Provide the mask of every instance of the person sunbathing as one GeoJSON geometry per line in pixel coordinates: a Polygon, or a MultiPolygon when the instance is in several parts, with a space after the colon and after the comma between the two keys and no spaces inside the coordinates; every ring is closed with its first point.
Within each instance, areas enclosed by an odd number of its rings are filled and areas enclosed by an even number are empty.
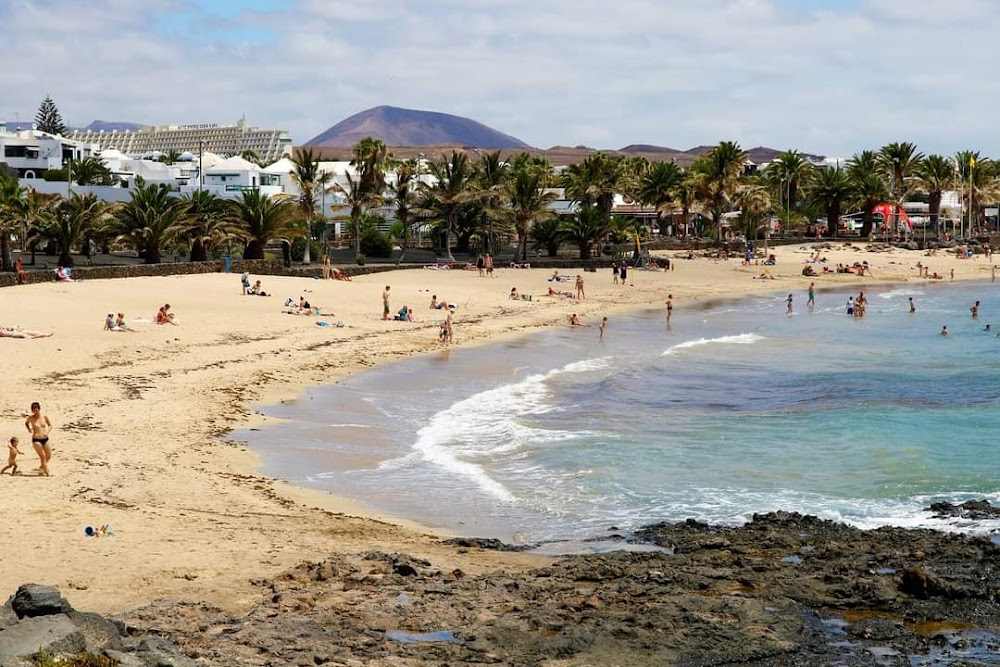
{"type": "Polygon", "coordinates": [[[530,269],[531,267],[529,263],[523,263],[519,264],[513,261],[511,261],[508,268],[517,269],[530,269]]]}
{"type": "Polygon", "coordinates": [[[51,337],[54,334],[50,333],[4,327],[0,326],[0,337],[14,338],[19,339],[30,339],[51,337]]]}
{"type": "Polygon", "coordinates": [[[533,297],[529,294],[522,294],[518,292],[516,287],[513,287],[510,292],[508,298],[511,300],[522,300],[531,301],[533,297]]]}
{"type": "Polygon", "coordinates": [[[114,313],[108,313],[105,320],[104,329],[106,331],[112,331],[117,332],[122,330],[117,326],[114,313]]]}
{"type": "Polygon", "coordinates": [[[397,321],[411,322],[415,322],[415,319],[413,315],[412,309],[404,305],[398,312],[393,319],[397,321]]]}
{"type": "Polygon", "coordinates": [[[343,270],[335,267],[331,269],[331,278],[342,281],[352,281],[352,278],[343,270]]]}
{"type": "Polygon", "coordinates": [[[561,296],[569,298],[575,298],[575,294],[570,291],[565,291],[555,290],[549,286],[548,291],[548,296],[561,296]]]}

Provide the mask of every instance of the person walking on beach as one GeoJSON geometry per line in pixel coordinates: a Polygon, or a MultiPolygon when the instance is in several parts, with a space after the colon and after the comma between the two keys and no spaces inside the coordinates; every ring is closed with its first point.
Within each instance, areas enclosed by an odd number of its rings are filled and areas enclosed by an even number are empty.
{"type": "Polygon", "coordinates": [[[915,303],[912,297],[908,297],[909,309],[909,313],[915,313],[916,310],[915,303]]]}
{"type": "Polygon", "coordinates": [[[604,340],[604,335],[606,327],[609,319],[605,316],[602,321],[599,327],[599,339],[602,343],[604,340]]]}
{"type": "Polygon", "coordinates": [[[584,279],[582,274],[578,274],[576,277],[575,287],[576,285],[576,298],[579,300],[585,300],[584,279]]]}
{"type": "Polygon", "coordinates": [[[486,273],[487,277],[493,277],[493,259],[491,254],[487,253],[484,258],[486,273]]]}
{"type": "Polygon", "coordinates": [[[786,300],[787,309],[786,310],[786,315],[793,315],[793,295],[789,294],[786,300]]]}
{"type": "Polygon", "coordinates": [[[382,320],[389,320],[390,308],[389,304],[390,286],[386,285],[384,290],[382,294],[383,306],[383,313],[382,320]]]}
{"type": "Polygon", "coordinates": [[[971,313],[972,319],[978,319],[979,309],[980,305],[980,301],[977,299],[970,309],[971,313]]]}
{"type": "Polygon", "coordinates": [[[622,287],[626,284],[628,268],[627,262],[622,261],[620,268],[620,275],[622,287]]]}
{"type": "Polygon", "coordinates": [[[667,322],[669,326],[672,317],[673,303],[673,295],[668,293],[668,298],[666,302],[665,302],[667,310],[667,322]]]}
{"type": "Polygon", "coordinates": [[[620,271],[618,262],[613,262],[612,264],[613,284],[619,284],[619,275],[620,271]]]}
{"type": "Polygon", "coordinates": [[[811,309],[815,307],[815,286],[814,282],[810,282],[808,289],[808,294],[807,307],[811,309]]]}
{"type": "Polygon", "coordinates": [[[476,264],[478,271],[479,277],[485,277],[485,259],[483,255],[479,254],[477,258],[477,262],[476,264]]]}
{"type": "Polygon", "coordinates": [[[17,437],[11,437],[8,446],[8,460],[7,464],[0,472],[1,475],[9,469],[11,469],[11,475],[15,475],[18,474],[18,467],[16,461],[16,456],[23,453],[18,449],[19,441],[17,437]]]}
{"type": "Polygon", "coordinates": [[[45,476],[49,476],[48,462],[51,458],[51,446],[49,440],[49,435],[52,429],[52,424],[48,416],[42,414],[39,402],[33,402],[30,407],[31,413],[25,421],[25,426],[31,435],[31,441],[34,449],[40,460],[40,466],[38,470],[45,476]]]}

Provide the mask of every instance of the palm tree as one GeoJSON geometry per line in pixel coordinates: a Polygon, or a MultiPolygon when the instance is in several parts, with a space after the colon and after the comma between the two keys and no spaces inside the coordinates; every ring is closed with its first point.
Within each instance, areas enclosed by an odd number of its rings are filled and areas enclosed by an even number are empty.
{"type": "Polygon", "coordinates": [[[546,177],[545,172],[538,169],[520,169],[514,171],[507,185],[506,198],[509,218],[518,234],[521,261],[527,261],[527,240],[533,222],[538,222],[555,215],[548,207],[556,198],[556,194],[545,189],[544,182],[546,177]]]}
{"type": "Polygon", "coordinates": [[[182,214],[173,231],[178,236],[190,241],[190,262],[208,262],[210,252],[232,240],[240,238],[240,228],[225,215],[226,209],[224,202],[213,193],[205,190],[197,190],[188,195],[181,196],[182,214]]]}
{"type": "Polygon", "coordinates": [[[171,149],[159,157],[159,161],[165,164],[172,165],[179,161],[181,157],[181,153],[175,149],[171,149]]]}
{"type": "Polygon", "coordinates": [[[785,210],[791,212],[797,209],[799,188],[805,185],[813,171],[813,166],[800,151],[788,150],[776,156],[774,160],[768,164],[764,171],[764,175],[774,187],[785,210]]]}
{"type": "Polygon", "coordinates": [[[838,168],[820,169],[815,178],[811,181],[808,193],[810,203],[825,211],[827,220],[827,236],[836,237],[838,229],[842,205],[852,197],[854,193],[853,186],[845,171],[838,168]]]}
{"type": "Polygon", "coordinates": [[[678,186],[676,192],[677,203],[681,210],[683,223],[685,227],[685,233],[687,233],[687,227],[690,223],[691,209],[695,206],[696,200],[696,190],[695,175],[690,171],[685,171],[681,182],[678,186]]]}
{"type": "Polygon", "coordinates": [[[451,249],[450,239],[459,217],[460,207],[471,202],[481,196],[474,183],[474,171],[465,153],[452,150],[451,158],[444,158],[428,163],[429,171],[435,182],[431,184],[422,182],[417,186],[428,201],[425,206],[429,208],[431,219],[443,224],[445,229],[445,249],[448,259],[454,261],[451,249]]]}
{"type": "Polygon", "coordinates": [[[848,161],[846,169],[847,175],[854,187],[856,202],[862,210],[862,227],[859,234],[863,238],[867,238],[871,235],[874,221],[874,208],[891,198],[889,187],[879,167],[879,157],[872,151],[863,151],[856,154],[848,161]]]}
{"type": "Polygon", "coordinates": [[[21,213],[24,209],[27,201],[27,189],[20,187],[17,177],[9,176],[6,171],[0,170],[0,270],[7,272],[14,271],[14,265],[10,237],[17,224],[22,221],[21,213]]]}
{"type": "Polygon", "coordinates": [[[619,190],[622,182],[623,163],[620,158],[611,157],[602,152],[595,152],[579,163],[567,167],[562,173],[561,178],[566,198],[585,207],[596,206],[605,217],[609,217],[613,206],[614,196],[619,190]]]}
{"type": "Polygon", "coordinates": [[[260,156],[255,150],[249,149],[245,149],[240,153],[240,157],[247,161],[259,166],[263,166],[263,161],[260,156]]]}
{"type": "Polygon", "coordinates": [[[684,173],[675,163],[658,161],[650,164],[648,170],[640,176],[636,193],[637,199],[645,205],[655,207],[657,214],[657,222],[662,234],[663,227],[662,223],[663,213],[668,210],[676,201],[678,192],[684,180],[684,173]]]}
{"type": "Polygon", "coordinates": [[[945,156],[931,154],[923,160],[917,173],[920,187],[928,194],[928,202],[929,216],[933,226],[935,236],[939,237],[941,233],[940,224],[940,211],[943,192],[953,189],[956,183],[956,174],[955,163],[945,156]]]}
{"type": "Polygon", "coordinates": [[[741,211],[741,218],[747,239],[755,238],[759,229],[770,224],[768,219],[774,209],[774,201],[770,185],[765,179],[757,178],[748,180],[739,186],[735,193],[734,201],[741,211]]]}
{"type": "MultiPolygon", "coordinates": [[[[357,213],[359,215],[368,209],[384,205],[384,195],[386,188],[386,173],[391,161],[391,156],[385,144],[382,140],[371,137],[366,137],[359,142],[353,150],[353,157],[350,165],[356,169],[357,175],[356,192],[360,206],[357,213]]],[[[357,257],[361,256],[359,235],[355,233],[355,246],[357,257]]],[[[355,218],[353,222],[355,227],[359,227],[359,218],[355,218]]]]}
{"type": "Polygon", "coordinates": [[[577,212],[562,219],[563,238],[568,242],[578,245],[581,260],[587,260],[591,258],[591,249],[594,243],[598,242],[608,234],[610,227],[609,219],[597,206],[581,206],[577,212]]]}
{"type": "Polygon", "coordinates": [[[172,195],[170,187],[164,184],[146,184],[141,178],[137,178],[129,201],[117,207],[113,215],[103,228],[104,233],[114,237],[116,242],[124,243],[135,250],[147,265],[161,263],[162,248],[172,238],[176,231],[176,226],[183,213],[183,202],[172,195]]]}
{"type": "Polygon", "coordinates": [[[37,236],[54,241],[59,251],[58,264],[65,267],[73,267],[73,260],[70,253],[72,248],[80,243],[90,231],[96,228],[106,220],[112,207],[100,200],[93,194],[80,195],[74,192],[69,199],[63,200],[56,206],[48,210],[39,218],[36,230],[37,236]]]}
{"type": "Polygon", "coordinates": [[[882,147],[875,156],[880,170],[889,183],[894,205],[893,224],[894,231],[898,225],[900,212],[907,196],[915,186],[913,179],[923,159],[923,154],[917,151],[916,146],[909,142],[893,142],[882,147]]]}
{"type": "Polygon", "coordinates": [[[557,257],[559,246],[564,236],[562,224],[558,217],[553,215],[537,222],[531,226],[529,234],[536,250],[544,248],[548,257],[557,257]]]}
{"type": "Polygon", "coordinates": [[[311,263],[310,250],[311,232],[317,201],[317,189],[325,188],[331,179],[331,174],[321,171],[319,161],[312,149],[298,149],[294,154],[292,160],[294,165],[291,173],[291,177],[299,190],[298,206],[305,219],[307,231],[303,263],[307,265],[311,263]]]}
{"type": "Polygon", "coordinates": [[[494,222],[503,215],[501,210],[504,188],[509,176],[509,168],[507,163],[502,159],[500,150],[489,153],[482,154],[477,165],[477,186],[483,195],[483,212],[487,220],[487,225],[483,250],[486,254],[493,254],[493,248],[494,222]]]}
{"type": "Polygon", "coordinates": [[[983,208],[986,201],[996,196],[998,190],[995,175],[995,165],[990,159],[981,157],[978,151],[961,151],[956,154],[955,159],[959,181],[959,195],[968,213],[970,235],[976,223],[982,224],[984,212],[983,208]]]}
{"type": "Polygon", "coordinates": [[[416,195],[415,186],[420,164],[415,158],[410,159],[395,161],[394,165],[395,177],[392,188],[392,199],[395,210],[395,217],[400,226],[401,252],[397,260],[397,265],[402,262],[406,253],[409,238],[414,216],[414,209],[416,205],[416,195]]]}
{"type": "Polygon", "coordinates": [[[722,141],[706,154],[697,160],[693,166],[695,188],[701,200],[705,202],[709,210],[720,241],[722,237],[722,215],[731,208],[733,198],[738,187],[747,157],[747,153],[741,149],[738,143],[730,141],[722,141]]]}
{"type": "Polygon", "coordinates": [[[112,181],[112,174],[108,168],[100,158],[93,156],[89,156],[78,160],[70,160],[68,164],[68,172],[76,184],[80,186],[93,185],[111,185],[112,181]]]}
{"type": "Polygon", "coordinates": [[[289,239],[304,235],[305,231],[298,222],[299,210],[295,203],[287,199],[271,198],[261,193],[259,189],[242,191],[240,199],[226,201],[228,219],[240,226],[241,235],[248,240],[243,259],[264,259],[264,248],[269,241],[280,239],[289,239]]]}

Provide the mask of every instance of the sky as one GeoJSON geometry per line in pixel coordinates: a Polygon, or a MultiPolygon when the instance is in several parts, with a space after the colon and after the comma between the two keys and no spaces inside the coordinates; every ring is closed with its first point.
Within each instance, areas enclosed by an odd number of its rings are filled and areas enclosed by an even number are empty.
{"type": "Polygon", "coordinates": [[[244,115],[252,125],[288,129],[298,145],[343,119],[372,106],[387,105],[464,115],[538,147],[584,145],[608,150],[639,142],[681,149],[733,139],[746,148],[760,145],[844,157],[894,141],[913,141],[923,152],[950,154],[969,147],[1000,158],[1000,137],[994,123],[1000,103],[1000,79],[994,72],[1000,49],[1000,2],[989,0],[426,0],[0,0],[0,31],[8,58],[0,73],[0,120],[31,119],[46,93],[52,96],[68,125],[83,126],[96,119],[154,124],[233,123],[244,115]]]}

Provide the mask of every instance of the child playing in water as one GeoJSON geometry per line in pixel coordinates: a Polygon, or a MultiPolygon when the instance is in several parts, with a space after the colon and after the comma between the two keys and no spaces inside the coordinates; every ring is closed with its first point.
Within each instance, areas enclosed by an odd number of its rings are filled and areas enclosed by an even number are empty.
{"type": "Polygon", "coordinates": [[[19,441],[17,437],[11,437],[8,446],[8,460],[7,464],[0,472],[1,475],[9,469],[11,469],[11,475],[18,474],[18,467],[16,463],[16,458],[18,454],[24,454],[18,448],[19,441]]]}

